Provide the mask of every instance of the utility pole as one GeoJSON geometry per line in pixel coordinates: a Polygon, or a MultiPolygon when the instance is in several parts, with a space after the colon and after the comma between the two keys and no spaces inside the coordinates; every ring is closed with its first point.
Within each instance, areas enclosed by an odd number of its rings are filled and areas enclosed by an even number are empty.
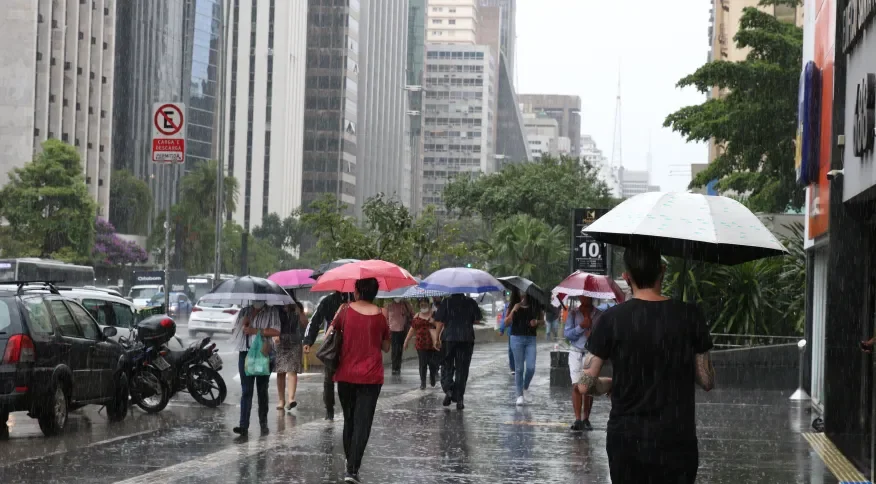
{"type": "Polygon", "coordinates": [[[228,44],[228,39],[230,7],[230,2],[224,2],[222,33],[222,38],[220,50],[220,65],[219,84],[220,88],[219,109],[220,116],[219,121],[219,149],[217,157],[216,187],[215,230],[214,279],[213,283],[214,287],[221,282],[221,243],[223,228],[223,203],[224,181],[224,159],[226,151],[227,141],[225,133],[226,101],[226,72],[228,44]]]}
{"type": "Polygon", "coordinates": [[[170,242],[171,220],[171,211],[173,184],[174,176],[176,168],[172,162],[167,165],[167,181],[166,179],[167,190],[165,220],[164,224],[165,234],[164,287],[164,312],[167,313],[169,309],[170,293],[170,242]]]}

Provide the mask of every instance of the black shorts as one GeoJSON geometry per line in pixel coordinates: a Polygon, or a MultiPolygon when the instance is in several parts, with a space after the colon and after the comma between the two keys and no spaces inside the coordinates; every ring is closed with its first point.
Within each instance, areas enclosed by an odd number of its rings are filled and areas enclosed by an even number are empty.
{"type": "Polygon", "coordinates": [[[696,480],[699,461],[697,444],[696,440],[671,447],[643,441],[635,436],[609,432],[606,445],[612,484],[693,484],[696,480]]]}

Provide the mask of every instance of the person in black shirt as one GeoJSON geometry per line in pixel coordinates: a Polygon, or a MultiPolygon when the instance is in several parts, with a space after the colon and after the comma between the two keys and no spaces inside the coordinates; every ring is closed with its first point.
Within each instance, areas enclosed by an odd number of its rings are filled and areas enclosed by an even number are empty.
{"type": "Polygon", "coordinates": [[[709,354],[712,344],[707,324],[700,310],[694,305],[663,297],[660,290],[665,270],[658,251],[648,247],[632,247],[625,250],[624,259],[627,271],[623,276],[633,291],[633,299],[605,311],[594,327],[587,343],[588,354],[585,359],[578,389],[584,394],[611,394],[612,407],[608,424],[606,444],[612,483],[617,484],[647,483],[686,484],[695,482],[699,463],[695,421],[695,383],[707,391],[713,388],[715,375],[709,354]],[[605,360],[612,360],[612,378],[600,378],[599,373],[605,360]]]}
{"type": "Polygon", "coordinates": [[[510,344],[512,348],[515,365],[515,380],[517,395],[516,405],[525,405],[525,394],[534,376],[537,351],[537,328],[543,321],[543,311],[540,304],[536,301],[532,301],[526,293],[522,293],[515,288],[512,292],[510,303],[512,308],[505,317],[505,325],[511,324],[510,339],[510,344]]]}
{"type": "Polygon", "coordinates": [[[442,300],[433,318],[439,333],[439,337],[444,354],[441,375],[441,385],[445,395],[443,406],[448,407],[452,402],[456,402],[458,411],[464,409],[464,395],[474,348],[474,325],[479,324],[482,319],[482,313],[477,303],[471,298],[462,294],[455,294],[442,300]]]}
{"type": "MultiPolygon", "coordinates": [[[[349,300],[349,296],[336,291],[322,299],[319,304],[305,331],[303,338],[303,353],[308,354],[316,340],[320,330],[328,326],[333,320],[336,314],[343,303],[349,300]]],[[[326,410],[326,420],[334,420],[335,393],[335,386],[333,381],[334,373],[332,369],[324,366],[324,386],[323,397],[326,410]]]]}

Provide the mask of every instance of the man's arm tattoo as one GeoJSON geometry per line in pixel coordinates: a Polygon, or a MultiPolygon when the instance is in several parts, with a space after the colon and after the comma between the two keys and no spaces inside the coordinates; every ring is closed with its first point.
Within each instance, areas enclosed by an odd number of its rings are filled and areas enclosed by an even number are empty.
{"type": "Polygon", "coordinates": [[[583,373],[578,382],[579,385],[584,385],[586,388],[586,393],[592,395],[604,395],[610,392],[612,387],[612,378],[601,378],[583,373]]]}
{"type": "Polygon", "coordinates": [[[700,354],[696,354],[695,360],[696,362],[696,380],[699,386],[706,391],[709,391],[713,389],[715,385],[715,370],[708,352],[700,354]]]}

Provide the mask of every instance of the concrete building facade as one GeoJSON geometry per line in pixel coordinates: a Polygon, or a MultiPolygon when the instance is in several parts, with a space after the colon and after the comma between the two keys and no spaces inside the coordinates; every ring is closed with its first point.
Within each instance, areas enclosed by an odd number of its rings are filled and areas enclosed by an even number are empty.
{"type": "Polygon", "coordinates": [[[516,0],[479,0],[478,5],[481,19],[481,23],[492,23],[498,26],[498,32],[495,38],[498,48],[497,56],[500,53],[505,56],[510,80],[514,80],[516,53],[516,0]]]}
{"type": "Polygon", "coordinates": [[[620,169],[611,165],[611,161],[605,155],[602,150],[598,148],[596,143],[592,136],[585,134],[581,135],[579,144],[581,152],[580,159],[596,170],[599,177],[607,186],[611,191],[612,196],[617,197],[621,197],[620,169]]]}
{"type": "Polygon", "coordinates": [[[560,130],[560,135],[570,139],[571,146],[570,155],[576,158],[580,157],[581,153],[580,145],[581,121],[580,115],[581,111],[581,100],[579,96],[547,94],[519,94],[519,99],[524,112],[543,113],[557,120],[560,130]]]}
{"type": "Polygon", "coordinates": [[[526,135],[531,155],[533,159],[538,159],[545,155],[557,156],[559,153],[559,124],[556,119],[545,115],[540,115],[533,113],[523,113],[526,135]]]}
{"type": "Polygon", "coordinates": [[[357,148],[356,213],[360,216],[363,204],[371,197],[380,193],[399,199],[406,207],[411,205],[411,173],[410,140],[408,135],[407,96],[405,88],[407,84],[406,68],[407,62],[409,6],[407,0],[362,0],[360,16],[361,57],[359,83],[357,148]]]}
{"type": "Polygon", "coordinates": [[[116,28],[116,0],[95,0],[86,3],[45,0],[11,0],[4,3],[4,15],[0,22],[0,65],[4,66],[0,78],[0,169],[4,174],[32,160],[44,141],[50,138],[59,139],[76,147],[81,159],[88,190],[98,203],[98,216],[107,217],[109,212],[109,194],[113,147],[113,92],[116,28]]]}
{"type": "Polygon", "coordinates": [[[308,5],[304,1],[289,2],[281,0],[231,0],[230,33],[227,46],[230,54],[226,72],[227,88],[226,134],[228,138],[226,159],[228,173],[237,179],[240,189],[240,199],[231,218],[247,231],[261,224],[263,217],[270,213],[285,217],[301,205],[302,191],[305,85],[305,65],[307,34],[308,5]]]}
{"type": "Polygon", "coordinates": [[[326,194],[332,194],[352,210],[356,203],[357,165],[359,74],[360,4],[358,0],[352,0],[348,3],[331,0],[308,0],[307,28],[306,78],[304,133],[303,183],[301,201],[305,211],[311,202],[326,194]]]}
{"type": "Polygon", "coordinates": [[[496,65],[489,46],[468,44],[427,44],[424,111],[424,149],[422,199],[423,206],[435,205],[440,211],[444,210],[442,192],[449,178],[459,173],[493,173],[497,166],[493,141],[489,134],[494,131],[494,114],[490,108],[495,104],[494,80],[496,65]]]}
{"type": "Polygon", "coordinates": [[[426,28],[427,33],[426,38],[427,43],[456,43],[473,44],[477,43],[477,37],[478,25],[480,20],[478,11],[477,0],[428,0],[428,14],[426,28]]]}

